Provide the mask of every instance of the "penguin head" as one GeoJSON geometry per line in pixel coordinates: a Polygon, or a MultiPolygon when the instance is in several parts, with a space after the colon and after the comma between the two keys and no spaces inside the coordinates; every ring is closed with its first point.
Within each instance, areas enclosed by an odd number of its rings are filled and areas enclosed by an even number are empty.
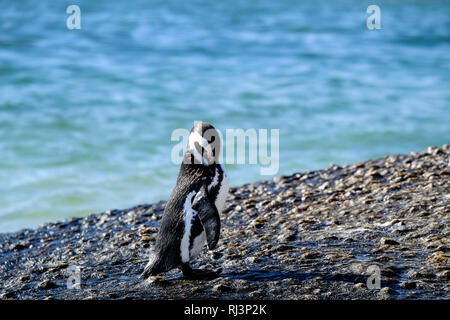
{"type": "Polygon", "coordinates": [[[219,159],[222,146],[221,139],[219,133],[211,124],[204,122],[197,122],[191,130],[188,143],[187,152],[190,153],[193,163],[200,164],[207,166],[219,163],[219,159]]]}

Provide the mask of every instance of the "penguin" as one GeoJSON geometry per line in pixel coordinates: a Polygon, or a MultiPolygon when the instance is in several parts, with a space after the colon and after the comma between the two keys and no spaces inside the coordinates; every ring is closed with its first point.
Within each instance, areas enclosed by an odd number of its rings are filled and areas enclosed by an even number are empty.
{"type": "Polygon", "coordinates": [[[154,254],[146,266],[140,277],[144,279],[179,267],[186,279],[211,279],[217,277],[221,271],[197,270],[191,268],[190,262],[198,256],[206,244],[211,251],[216,245],[219,239],[220,229],[220,215],[224,207],[229,190],[229,184],[228,177],[223,164],[219,160],[222,144],[219,134],[211,124],[204,122],[197,122],[190,132],[187,148],[184,154],[176,184],[165,207],[156,239],[154,254]]]}

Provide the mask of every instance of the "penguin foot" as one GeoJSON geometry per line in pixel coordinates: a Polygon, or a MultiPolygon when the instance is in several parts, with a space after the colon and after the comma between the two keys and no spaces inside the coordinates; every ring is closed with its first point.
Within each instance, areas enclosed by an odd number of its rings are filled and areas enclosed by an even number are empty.
{"type": "Polygon", "coordinates": [[[217,269],[213,271],[212,270],[192,269],[189,265],[185,264],[181,267],[183,274],[184,278],[188,279],[189,280],[211,280],[216,278],[221,274],[222,270],[222,268],[217,269]]]}

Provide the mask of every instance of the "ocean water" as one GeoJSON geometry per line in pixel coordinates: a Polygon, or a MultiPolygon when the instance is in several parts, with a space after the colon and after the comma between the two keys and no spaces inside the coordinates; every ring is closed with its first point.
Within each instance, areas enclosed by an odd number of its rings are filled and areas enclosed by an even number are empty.
{"type": "MultiPolygon", "coordinates": [[[[167,199],[175,182],[179,166],[172,163],[170,155],[175,143],[169,140],[174,129],[181,128],[190,129],[196,120],[209,121],[221,130],[232,128],[279,129],[279,175],[324,168],[331,163],[343,165],[389,154],[423,150],[426,146],[450,143],[450,1],[296,1],[292,0],[218,1],[58,1],[42,0],[38,1],[0,1],[0,233],[38,226],[44,222],[167,199]],[[381,8],[381,30],[368,30],[366,7],[375,3],[381,8]],[[81,29],[68,30],[66,7],[73,3],[81,8],[81,29]]],[[[228,164],[231,186],[272,178],[260,174],[258,165],[228,164]]]]}

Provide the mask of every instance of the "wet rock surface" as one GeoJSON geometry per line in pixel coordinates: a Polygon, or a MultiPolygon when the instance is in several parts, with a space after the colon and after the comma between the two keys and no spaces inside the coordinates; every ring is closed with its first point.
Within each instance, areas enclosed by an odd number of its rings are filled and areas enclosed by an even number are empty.
{"type": "Polygon", "coordinates": [[[346,166],[331,165],[328,169],[276,177],[272,180],[232,188],[223,215],[220,241],[213,252],[204,251],[195,261],[192,267],[212,269],[222,267],[223,271],[220,277],[209,281],[184,280],[178,269],[144,282],[138,279],[151,253],[165,202],[139,206],[125,210],[112,210],[82,218],[73,218],[60,222],[46,224],[35,230],[26,229],[15,233],[0,234],[0,299],[372,299],[448,299],[450,260],[449,246],[450,192],[450,147],[445,145],[440,148],[431,147],[422,152],[391,156],[346,166]],[[81,286],[74,286],[78,274],[81,286]]]}

